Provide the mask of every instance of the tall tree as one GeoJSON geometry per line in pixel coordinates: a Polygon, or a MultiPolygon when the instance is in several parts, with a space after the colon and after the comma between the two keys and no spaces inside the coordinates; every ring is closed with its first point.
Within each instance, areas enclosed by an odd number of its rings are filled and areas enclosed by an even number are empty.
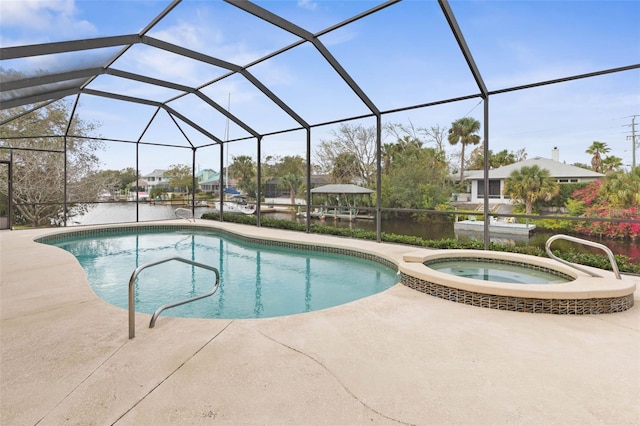
{"type": "Polygon", "coordinates": [[[297,155],[293,156],[284,156],[274,165],[275,175],[278,179],[278,186],[289,191],[291,204],[295,204],[295,197],[302,187],[305,181],[306,171],[306,166],[305,159],[300,156],[297,155]]]}
{"type": "Polygon", "coordinates": [[[100,170],[95,175],[95,180],[97,181],[97,185],[104,191],[109,192],[110,195],[115,198],[120,191],[125,189],[139,177],[134,168],[131,167],[119,170],[100,170]]]}
{"type": "Polygon", "coordinates": [[[381,153],[382,171],[381,169],[382,174],[387,175],[390,173],[392,160],[396,153],[397,147],[395,144],[383,144],[381,147],[381,153]]]}
{"type": "Polygon", "coordinates": [[[602,169],[602,154],[607,154],[610,150],[605,142],[594,141],[585,152],[593,156],[591,161],[592,169],[596,172],[600,172],[602,169]]]}
{"type": "Polygon", "coordinates": [[[192,171],[191,167],[186,165],[180,164],[176,164],[170,166],[168,170],[164,173],[164,177],[168,180],[169,187],[172,189],[180,189],[181,192],[184,189],[186,193],[191,193],[193,188],[193,180],[192,171]]]}
{"type": "Polygon", "coordinates": [[[250,156],[246,155],[232,156],[233,163],[229,167],[229,175],[238,181],[238,188],[249,194],[255,193],[256,183],[255,184],[256,170],[256,164],[250,156]]]}
{"type": "Polygon", "coordinates": [[[423,142],[420,135],[425,133],[425,130],[421,128],[416,128],[410,120],[408,125],[400,123],[389,123],[384,126],[384,132],[388,135],[392,136],[396,143],[403,145],[404,140],[404,145],[415,144],[422,147],[423,142]]]}
{"type": "MultiPolygon", "coordinates": [[[[526,159],[526,153],[524,148],[515,152],[505,149],[495,153],[491,150],[489,150],[489,167],[492,169],[515,163],[526,159]]],[[[484,167],[484,159],[483,144],[472,151],[467,167],[467,169],[474,170],[482,170],[484,167]]]]}
{"type": "Polygon", "coordinates": [[[293,174],[302,176],[306,176],[306,168],[305,159],[298,155],[293,156],[286,156],[279,158],[274,167],[276,176],[281,177],[286,175],[293,174]]]}
{"type": "Polygon", "coordinates": [[[358,176],[363,182],[365,186],[371,186],[374,181],[376,166],[376,127],[365,127],[361,125],[353,125],[342,123],[337,131],[332,131],[332,140],[322,140],[315,154],[316,159],[326,173],[331,173],[337,157],[342,153],[347,153],[353,155],[358,176]]]}
{"type": "MultiPolygon", "coordinates": [[[[448,129],[437,124],[428,128],[420,127],[415,127],[410,120],[408,126],[400,123],[392,123],[384,125],[385,134],[395,137],[396,142],[392,144],[387,144],[383,145],[383,164],[385,159],[393,157],[394,151],[405,148],[411,144],[421,147],[431,144],[435,151],[442,161],[446,161],[446,152],[444,144],[448,133],[448,129]],[[388,152],[384,151],[387,146],[388,152]]],[[[387,169],[387,165],[383,165],[387,169]]],[[[387,172],[383,169],[383,173],[387,172]]]]}
{"type": "Polygon", "coordinates": [[[512,172],[505,182],[504,192],[508,194],[514,200],[520,200],[524,202],[526,214],[530,214],[536,201],[542,199],[549,201],[559,193],[559,185],[555,180],[550,177],[550,173],[547,169],[543,169],[536,165],[531,166],[525,166],[512,172]]]}
{"type": "Polygon", "coordinates": [[[389,172],[382,177],[382,199],[384,207],[431,209],[447,200],[451,192],[447,184],[448,167],[445,161],[443,161],[436,148],[420,148],[414,145],[412,147],[395,153],[394,158],[390,165],[389,172]]]}
{"type": "MultiPolygon", "coordinates": [[[[381,154],[382,160],[383,174],[388,175],[395,160],[408,152],[415,154],[418,150],[422,148],[425,143],[421,137],[430,137],[428,130],[421,128],[417,128],[410,122],[409,126],[398,123],[391,123],[384,126],[385,133],[392,136],[395,141],[391,143],[386,143],[382,145],[382,150],[381,154]]],[[[441,152],[440,148],[436,148],[433,152],[441,152]]],[[[444,150],[443,153],[442,157],[444,158],[444,150]]]]}
{"type": "Polygon", "coordinates": [[[331,175],[334,181],[337,183],[343,184],[352,182],[353,178],[358,175],[358,171],[356,165],[356,160],[353,154],[347,153],[340,153],[335,159],[331,175]]]}
{"type": "Polygon", "coordinates": [[[431,143],[434,144],[436,149],[439,154],[444,155],[445,149],[444,142],[448,133],[448,129],[446,127],[442,127],[438,124],[434,125],[436,126],[432,126],[428,129],[424,128],[420,129],[426,138],[426,142],[427,144],[431,143]]]}
{"type": "Polygon", "coordinates": [[[602,160],[602,169],[603,173],[610,173],[618,170],[622,168],[623,164],[622,158],[615,156],[608,156],[602,160]]]}
{"type": "MultiPolygon", "coordinates": [[[[47,226],[60,223],[64,214],[65,188],[66,186],[67,217],[83,213],[89,208],[84,202],[96,201],[102,189],[93,177],[99,168],[100,161],[96,153],[103,148],[102,143],[83,139],[87,136],[92,136],[98,127],[97,123],[84,121],[76,115],[72,118],[68,134],[79,137],[67,137],[66,144],[66,153],[62,152],[65,148],[64,135],[67,131],[68,120],[71,113],[71,104],[63,99],[28,113],[32,106],[17,107],[0,111],[0,121],[11,120],[0,126],[0,147],[11,148],[13,164],[13,187],[14,223],[35,226],[47,226]]],[[[4,159],[9,160],[9,149],[1,149],[0,154],[4,159]]],[[[7,184],[0,184],[0,191],[6,191],[7,184]]],[[[4,75],[6,71],[0,69],[0,74],[4,75]]],[[[9,194],[3,193],[6,198],[9,194]]]]}
{"type": "Polygon", "coordinates": [[[633,207],[640,208],[640,165],[628,172],[622,171],[617,171],[610,174],[605,178],[603,183],[599,190],[601,196],[609,206],[616,207],[633,207]]]}
{"type": "Polygon", "coordinates": [[[453,122],[448,134],[448,142],[452,145],[461,144],[461,153],[460,176],[459,183],[462,184],[464,177],[465,151],[465,147],[468,145],[475,145],[480,143],[481,138],[477,133],[480,129],[480,122],[472,117],[463,117],[453,122]]]}

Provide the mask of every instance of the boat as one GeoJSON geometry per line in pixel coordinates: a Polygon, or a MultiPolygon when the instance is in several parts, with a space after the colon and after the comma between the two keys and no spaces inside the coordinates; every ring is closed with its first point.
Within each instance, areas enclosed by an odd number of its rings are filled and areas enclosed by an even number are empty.
{"type": "MultiPolygon", "coordinates": [[[[310,217],[313,218],[318,219],[323,218],[325,213],[324,213],[322,208],[315,208],[314,210],[310,212],[310,217]]],[[[306,218],[307,217],[307,213],[306,208],[302,211],[299,206],[296,215],[298,217],[306,218]]]]}
{"type": "MultiPolygon", "coordinates": [[[[529,236],[535,229],[537,225],[529,224],[514,223],[513,221],[503,221],[492,218],[489,223],[489,232],[492,234],[517,235],[529,236]]],[[[454,222],[454,231],[467,231],[484,232],[484,221],[468,220],[464,220],[460,221],[454,222]]]]}
{"type": "MultiPolygon", "coordinates": [[[[250,215],[255,214],[256,210],[256,205],[253,203],[249,203],[244,197],[240,196],[235,196],[230,199],[222,202],[222,209],[223,213],[236,214],[243,214],[250,215]]],[[[214,209],[219,212],[220,210],[220,202],[216,201],[213,205],[214,209]]]]}
{"type": "MultiPolygon", "coordinates": [[[[255,214],[256,210],[256,206],[249,204],[244,205],[228,201],[224,201],[222,207],[223,213],[236,214],[243,214],[250,215],[255,214]]],[[[220,212],[220,202],[218,201],[214,203],[213,207],[216,211],[220,212]]]]}

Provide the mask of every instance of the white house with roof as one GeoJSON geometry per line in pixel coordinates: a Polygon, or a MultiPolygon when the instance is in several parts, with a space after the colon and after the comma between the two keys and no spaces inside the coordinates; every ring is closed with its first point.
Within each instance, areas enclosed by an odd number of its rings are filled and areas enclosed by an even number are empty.
{"type": "Polygon", "coordinates": [[[158,186],[162,186],[168,189],[168,180],[164,176],[167,170],[161,169],[156,169],[152,172],[141,177],[148,183],[149,189],[149,193],[153,187],[158,186]]]}
{"type": "MultiPolygon", "coordinates": [[[[206,168],[198,171],[195,176],[198,183],[199,188],[204,191],[210,191],[214,185],[218,183],[219,179],[219,173],[211,169],[206,168]]],[[[160,186],[168,190],[169,188],[169,179],[165,177],[166,169],[154,169],[152,172],[141,177],[148,183],[148,189],[150,193],[153,187],[160,186]]]]}
{"type": "MultiPolygon", "coordinates": [[[[511,203],[510,197],[504,193],[505,182],[512,172],[526,166],[529,167],[536,165],[540,168],[548,170],[551,178],[554,178],[559,184],[568,183],[591,182],[605,176],[606,175],[594,171],[571,165],[566,164],[558,161],[558,150],[554,149],[552,153],[554,159],[536,157],[512,164],[489,170],[488,175],[489,182],[488,187],[488,199],[490,204],[511,203]]],[[[463,176],[463,180],[469,183],[468,188],[467,201],[474,203],[482,203],[484,200],[484,170],[469,170],[464,172],[463,176]]]]}

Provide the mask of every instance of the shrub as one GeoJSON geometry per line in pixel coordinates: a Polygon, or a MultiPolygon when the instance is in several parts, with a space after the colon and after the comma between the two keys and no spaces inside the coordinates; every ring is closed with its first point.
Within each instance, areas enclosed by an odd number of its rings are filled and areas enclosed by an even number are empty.
{"type": "MultiPolygon", "coordinates": [[[[567,261],[582,265],[590,266],[605,270],[612,270],[611,265],[607,256],[589,253],[579,253],[574,250],[568,250],[570,251],[559,252],[553,251],[553,254],[567,261]]],[[[621,272],[636,273],[640,273],[640,264],[633,264],[628,256],[620,255],[614,255],[615,260],[618,267],[621,272]]]]}
{"type": "MultiPolygon", "coordinates": [[[[473,240],[459,240],[453,239],[429,240],[414,236],[393,234],[394,233],[381,233],[381,240],[385,242],[438,249],[474,249],[481,250],[485,247],[483,241],[473,240]]],[[[554,251],[555,255],[570,262],[591,266],[606,270],[612,270],[607,256],[599,254],[591,254],[579,253],[571,249],[567,251],[554,251]]],[[[369,240],[376,240],[376,233],[360,229],[340,228],[325,225],[311,224],[310,229],[311,233],[369,240]]],[[[510,252],[541,257],[547,257],[546,252],[541,248],[533,246],[515,246],[490,242],[489,249],[495,251],[510,252]]],[[[265,227],[302,232],[306,232],[306,225],[292,221],[268,218],[262,218],[261,225],[265,227]]],[[[615,255],[616,262],[621,272],[634,273],[640,273],[640,264],[633,263],[629,257],[621,255],[615,255]]],[[[224,221],[249,225],[257,225],[257,217],[253,215],[240,215],[224,213],[224,221]]],[[[206,213],[202,215],[202,219],[213,220],[219,220],[219,213],[206,213]]],[[[630,225],[636,234],[640,236],[640,224],[618,224],[622,225],[630,225]]]]}
{"type": "Polygon", "coordinates": [[[563,183],[559,185],[559,191],[558,195],[547,201],[541,199],[536,202],[534,210],[539,211],[543,207],[560,207],[566,205],[566,203],[573,199],[573,195],[575,191],[584,190],[590,183],[580,182],[578,183],[563,183]]]}
{"type": "Polygon", "coordinates": [[[581,234],[588,235],[606,236],[607,238],[618,239],[630,239],[634,241],[640,240],[640,217],[639,213],[635,207],[623,208],[610,208],[602,206],[591,206],[585,210],[585,217],[617,218],[624,219],[634,219],[638,222],[617,223],[611,222],[577,222],[575,226],[575,231],[581,234]]]}

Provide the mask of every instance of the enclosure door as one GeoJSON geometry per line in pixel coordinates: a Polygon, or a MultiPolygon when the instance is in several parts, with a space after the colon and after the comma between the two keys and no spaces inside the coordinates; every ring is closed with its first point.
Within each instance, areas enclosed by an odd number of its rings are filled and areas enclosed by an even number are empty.
{"type": "Polygon", "coordinates": [[[7,161],[0,161],[0,229],[9,229],[11,225],[11,185],[11,163],[7,161]]]}

